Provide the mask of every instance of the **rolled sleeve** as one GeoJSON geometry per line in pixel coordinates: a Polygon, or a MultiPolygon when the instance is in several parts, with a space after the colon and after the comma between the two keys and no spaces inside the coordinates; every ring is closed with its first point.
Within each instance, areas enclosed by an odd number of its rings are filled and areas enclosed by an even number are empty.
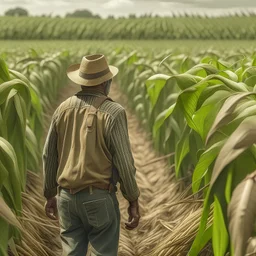
{"type": "Polygon", "coordinates": [[[123,195],[129,202],[137,200],[140,194],[137,184],[135,174],[136,176],[136,169],[134,164],[134,160],[132,154],[131,149],[128,132],[127,119],[126,114],[124,108],[117,116],[114,121],[113,126],[111,130],[111,146],[113,150],[113,163],[118,171],[119,176],[120,188],[123,195]]]}
{"type": "Polygon", "coordinates": [[[47,199],[53,197],[57,194],[57,187],[58,185],[56,180],[58,167],[58,160],[57,141],[58,137],[57,136],[56,125],[54,119],[53,119],[51,123],[47,137],[45,143],[43,151],[43,163],[44,185],[44,195],[47,199]]]}

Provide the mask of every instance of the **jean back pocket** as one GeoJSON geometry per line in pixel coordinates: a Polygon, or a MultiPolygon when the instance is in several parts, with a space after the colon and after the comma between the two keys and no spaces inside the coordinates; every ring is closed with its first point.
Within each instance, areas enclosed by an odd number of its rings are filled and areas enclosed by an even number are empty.
{"type": "Polygon", "coordinates": [[[101,199],[99,199],[83,203],[88,221],[88,223],[92,226],[96,228],[99,228],[106,225],[110,220],[107,204],[107,199],[105,198],[101,199]]]}

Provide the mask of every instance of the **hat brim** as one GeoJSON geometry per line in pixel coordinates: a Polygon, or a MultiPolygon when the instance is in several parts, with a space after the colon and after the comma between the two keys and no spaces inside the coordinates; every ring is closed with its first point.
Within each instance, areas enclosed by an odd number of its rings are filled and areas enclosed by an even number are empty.
{"type": "Polygon", "coordinates": [[[84,79],[84,78],[79,76],[79,72],[80,64],[72,64],[67,70],[67,75],[70,80],[79,85],[88,86],[95,86],[100,84],[104,82],[109,80],[117,75],[119,70],[118,69],[117,67],[110,65],[109,66],[110,72],[109,72],[105,75],[95,79],[84,79]]]}

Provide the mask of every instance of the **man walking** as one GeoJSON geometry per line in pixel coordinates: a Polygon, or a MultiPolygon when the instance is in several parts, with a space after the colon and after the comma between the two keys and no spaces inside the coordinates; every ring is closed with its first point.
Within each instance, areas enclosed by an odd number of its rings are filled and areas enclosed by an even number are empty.
{"type": "Polygon", "coordinates": [[[91,255],[116,256],[118,252],[120,221],[119,205],[116,196],[116,183],[119,182],[122,194],[129,202],[128,212],[130,217],[124,225],[129,231],[137,227],[140,219],[138,199],[139,191],[135,177],[135,168],[129,140],[126,115],[124,108],[107,97],[113,77],[118,73],[118,68],[108,65],[104,55],[90,55],[83,57],[81,63],[70,66],[67,71],[68,77],[75,83],[81,85],[82,90],[62,103],[56,110],[53,115],[51,124],[45,144],[43,154],[44,186],[44,195],[47,199],[45,209],[47,216],[53,219],[59,219],[63,249],[63,255],[76,256],[86,256],[89,241],[93,248],[91,255]]]}

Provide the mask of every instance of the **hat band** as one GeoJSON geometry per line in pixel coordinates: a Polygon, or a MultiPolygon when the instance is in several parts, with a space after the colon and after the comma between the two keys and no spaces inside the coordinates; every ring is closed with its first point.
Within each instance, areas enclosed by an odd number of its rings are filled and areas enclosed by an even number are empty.
{"type": "Polygon", "coordinates": [[[100,72],[89,74],[84,73],[80,71],[79,72],[79,76],[85,79],[90,80],[99,78],[109,73],[110,71],[110,69],[108,68],[100,72]]]}

